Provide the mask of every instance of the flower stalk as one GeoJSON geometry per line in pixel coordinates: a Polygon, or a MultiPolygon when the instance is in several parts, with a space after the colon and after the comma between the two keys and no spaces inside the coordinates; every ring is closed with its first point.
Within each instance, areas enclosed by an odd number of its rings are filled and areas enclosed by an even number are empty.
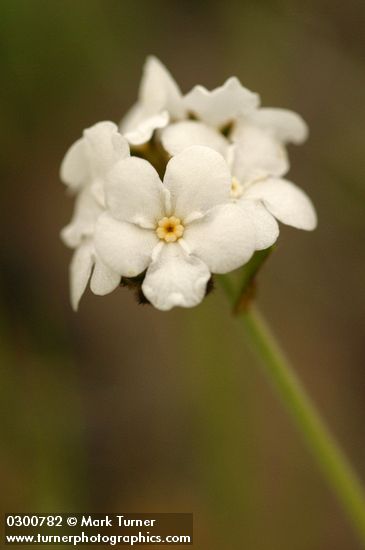
{"type": "MultiPolygon", "coordinates": [[[[248,344],[259,360],[267,377],[277,392],[293,421],[301,433],[306,443],[329,485],[336,494],[365,549],[365,493],[361,482],[347,458],[329,431],[319,413],[309,397],[289,362],[256,306],[252,304],[240,311],[237,318],[243,325],[248,344]]],[[[233,286],[225,276],[223,286],[233,306],[235,305],[235,295],[233,286]]]]}

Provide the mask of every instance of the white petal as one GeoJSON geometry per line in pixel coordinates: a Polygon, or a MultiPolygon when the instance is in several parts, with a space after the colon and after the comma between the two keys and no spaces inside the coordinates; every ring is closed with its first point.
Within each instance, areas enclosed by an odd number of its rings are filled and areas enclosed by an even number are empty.
{"type": "Polygon", "coordinates": [[[90,283],[90,287],[93,293],[97,295],[105,295],[111,292],[120,285],[121,278],[120,274],[111,269],[102,262],[97,256],[95,259],[95,264],[90,283]]]}
{"type": "Polygon", "coordinates": [[[164,210],[166,191],[156,171],[150,163],[143,159],[135,157],[131,157],[117,163],[109,173],[106,188],[106,202],[113,216],[119,220],[138,224],[144,227],[155,227],[156,223],[164,216],[164,210]]]}
{"type": "Polygon", "coordinates": [[[73,309],[77,311],[79,302],[85,290],[90,277],[91,272],[94,260],[93,259],[94,248],[91,240],[87,240],[75,250],[70,266],[70,284],[71,304],[73,309]]]}
{"type": "Polygon", "coordinates": [[[222,86],[210,91],[200,85],[196,86],[185,96],[184,101],[186,108],[196,116],[200,120],[206,123],[217,127],[221,127],[228,123],[233,121],[240,115],[249,112],[257,106],[259,102],[259,96],[243,87],[239,80],[235,77],[230,77],[222,86]]]}
{"type": "Polygon", "coordinates": [[[259,182],[253,184],[245,191],[244,198],[254,198],[262,201],[265,206],[277,219],[283,223],[300,229],[309,230],[313,230],[317,224],[317,219],[314,207],[308,196],[298,187],[289,181],[282,179],[269,178],[269,179],[259,182]]]}
{"type": "Polygon", "coordinates": [[[255,247],[255,228],[250,218],[242,215],[242,210],[234,203],[228,203],[226,204],[217,206],[206,214],[203,219],[193,222],[186,227],[184,235],[184,240],[187,244],[192,254],[197,256],[207,264],[211,272],[216,273],[226,273],[235,269],[241,266],[247,262],[253,254],[255,247]]]}
{"type": "Polygon", "coordinates": [[[141,120],[137,125],[126,131],[124,135],[128,142],[132,145],[138,146],[148,142],[152,137],[153,134],[156,129],[164,128],[168,124],[169,120],[169,115],[166,110],[158,113],[152,116],[147,116],[141,120]]]}
{"type": "Polygon", "coordinates": [[[83,238],[92,236],[94,231],[96,220],[103,211],[103,210],[99,203],[95,198],[90,188],[86,186],[78,195],[76,199],[74,213],[71,221],[61,232],[61,238],[66,245],[72,248],[79,246],[83,238]]]}
{"type": "Polygon", "coordinates": [[[273,245],[276,241],[279,235],[279,227],[277,222],[273,216],[265,207],[261,202],[262,201],[241,199],[242,200],[237,201],[237,207],[241,209],[242,215],[247,219],[251,220],[255,230],[255,249],[260,250],[265,249],[273,245]]]}
{"type": "Polygon", "coordinates": [[[90,165],[93,177],[104,177],[109,169],[119,160],[129,156],[129,148],[127,140],[119,133],[117,125],[112,122],[106,121],[98,123],[84,131],[85,149],[90,165]]]}
{"type": "Polygon", "coordinates": [[[290,110],[275,108],[262,108],[255,111],[249,116],[252,123],[270,131],[283,143],[290,143],[301,144],[307,139],[308,133],[308,126],[300,115],[290,110]]]}
{"type": "Polygon", "coordinates": [[[186,253],[177,242],[164,245],[156,260],[151,264],[147,271],[142,287],[143,293],[147,298],[156,308],[166,311],[176,306],[187,307],[193,307],[200,303],[204,297],[207,283],[210,277],[210,273],[208,267],[199,259],[186,253]]]}
{"type": "Polygon", "coordinates": [[[185,114],[185,110],[183,104],[181,92],[177,84],[165,66],[154,56],[149,56],[146,61],[143,75],[140,87],[139,98],[140,102],[147,108],[150,114],[155,114],[163,110],[167,110],[173,119],[183,118],[185,114]]]}
{"type": "Polygon", "coordinates": [[[139,101],[134,105],[123,119],[120,126],[122,131],[127,139],[131,144],[136,146],[141,145],[149,141],[156,129],[165,127],[168,123],[170,119],[180,119],[185,117],[185,110],[180,89],[169,72],[157,58],[151,56],[148,57],[144,67],[139,93],[139,101]]]}
{"type": "Polygon", "coordinates": [[[60,177],[63,182],[68,185],[71,189],[76,190],[87,183],[90,178],[90,168],[85,148],[85,143],[83,138],[80,138],[68,149],[61,164],[60,171],[60,177]]]}
{"type": "Polygon", "coordinates": [[[127,140],[118,132],[117,126],[113,123],[108,121],[103,121],[83,131],[83,137],[76,141],[67,152],[62,162],[60,172],[60,176],[63,181],[73,189],[76,190],[90,182],[96,177],[104,177],[107,170],[119,159],[129,156],[129,148],[127,140]]]}
{"type": "Polygon", "coordinates": [[[129,277],[133,277],[138,275],[146,269],[150,262],[152,251],[158,242],[158,239],[154,231],[143,229],[131,223],[118,221],[111,217],[109,213],[104,213],[99,219],[97,224],[94,238],[96,251],[104,263],[121,276],[129,277]]]}
{"type": "Polygon", "coordinates": [[[190,215],[197,213],[203,213],[212,207],[227,200],[229,196],[231,178],[228,166],[221,155],[208,147],[195,146],[187,149],[173,157],[167,164],[164,180],[165,185],[171,191],[172,207],[173,214],[183,220],[190,215]]]}
{"type": "Polygon", "coordinates": [[[212,127],[200,122],[188,120],[169,125],[166,129],[163,130],[161,137],[162,144],[165,150],[171,155],[175,155],[190,146],[200,145],[210,147],[225,156],[227,151],[228,142],[224,136],[212,127]]]}
{"type": "Polygon", "coordinates": [[[232,173],[241,183],[247,182],[270,175],[275,176],[280,176],[286,173],[289,168],[288,158],[285,149],[281,144],[274,136],[262,129],[249,124],[241,126],[240,131],[235,140],[232,173]]]}

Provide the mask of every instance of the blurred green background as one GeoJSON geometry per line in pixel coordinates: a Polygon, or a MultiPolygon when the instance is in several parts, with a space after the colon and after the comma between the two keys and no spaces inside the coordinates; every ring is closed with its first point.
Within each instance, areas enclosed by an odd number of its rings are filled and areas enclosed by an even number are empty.
{"type": "Polygon", "coordinates": [[[259,283],[259,303],[331,427],[365,480],[365,372],[364,368],[365,260],[364,108],[365,4],[360,0],[286,0],[226,2],[99,0],[0,0],[1,126],[0,307],[1,510],[5,511],[194,512],[195,545],[200,550],[354,550],[360,548],[335,499],[322,480],[306,448],[246,348],[243,336],[218,288],[199,308],[162,313],[136,304],[126,288],[101,299],[87,292],[77,315],[72,312],[68,301],[68,265],[71,253],[59,241],[59,231],[71,217],[72,205],[57,173],[63,154],[84,128],[100,120],[118,120],[135,99],[144,57],[153,52],[167,65],[185,92],[198,82],[212,88],[236,74],[247,87],[262,94],[263,105],[291,108],[303,114],[312,131],[306,146],[290,149],[292,166],[289,177],[310,193],[319,213],[319,229],[312,234],[283,228],[279,247],[262,272],[259,283]]]}

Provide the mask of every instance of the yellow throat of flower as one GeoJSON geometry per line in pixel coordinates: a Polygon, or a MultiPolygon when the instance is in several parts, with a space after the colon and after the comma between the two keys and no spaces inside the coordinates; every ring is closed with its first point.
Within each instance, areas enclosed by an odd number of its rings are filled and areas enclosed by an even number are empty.
{"type": "Polygon", "coordinates": [[[184,227],[182,224],[180,219],[174,216],[169,217],[165,217],[160,220],[157,225],[156,232],[157,236],[162,240],[168,243],[175,242],[180,238],[181,238],[184,232],[184,227]]]}

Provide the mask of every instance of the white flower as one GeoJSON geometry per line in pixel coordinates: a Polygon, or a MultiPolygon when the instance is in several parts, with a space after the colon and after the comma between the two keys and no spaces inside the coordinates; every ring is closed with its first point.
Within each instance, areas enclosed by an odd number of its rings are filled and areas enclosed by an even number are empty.
{"type": "Polygon", "coordinates": [[[121,122],[121,130],[131,145],[141,145],[149,141],[156,129],[165,127],[169,123],[170,119],[177,120],[185,117],[185,108],[183,104],[181,91],[171,75],[161,62],[155,56],[149,56],[146,61],[140,86],[138,102],[133,106],[121,122]]]}
{"type": "Polygon", "coordinates": [[[219,129],[236,121],[239,116],[248,114],[259,105],[260,100],[258,94],[252,92],[244,87],[236,77],[230,77],[223,85],[211,91],[200,85],[195,86],[184,98],[184,104],[189,112],[190,112],[199,120],[208,125],[219,129]]]}
{"type": "Polygon", "coordinates": [[[61,231],[61,236],[66,245],[75,249],[70,266],[70,286],[72,307],[76,310],[80,299],[85,290],[91,274],[91,289],[96,294],[103,295],[109,293],[117,287],[120,281],[119,275],[104,264],[95,251],[94,242],[94,233],[96,221],[104,210],[104,185],[106,173],[119,160],[129,156],[129,148],[125,139],[119,134],[117,126],[111,122],[101,122],[84,131],[83,136],[72,145],[66,154],[61,166],[61,178],[73,193],[77,193],[74,213],[71,222],[61,231]]]}
{"type": "Polygon", "coordinates": [[[194,87],[183,99],[186,108],[189,114],[193,115],[196,120],[186,120],[173,123],[169,125],[161,131],[161,141],[164,148],[170,155],[174,155],[190,146],[197,145],[209,146],[226,157],[229,141],[220,131],[226,126],[234,124],[241,116],[250,114],[259,104],[259,96],[245,88],[236,77],[231,77],[221,86],[211,91],[199,85],[194,87]]]}
{"type": "MultiPolygon", "coordinates": [[[[249,200],[258,201],[278,220],[283,223],[304,230],[313,230],[317,224],[316,212],[308,196],[299,188],[291,182],[281,178],[289,170],[289,164],[285,147],[286,143],[291,142],[299,144],[306,139],[308,132],[306,124],[298,114],[284,109],[261,108],[240,119],[233,131],[234,145],[229,148],[229,162],[232,174],[232,196],[238,203],[249,200]]],[[[262,248],[266,248],[264,240],[262,248]]]]}
{"type": "MultiPolygon", "coordinates": [[[[267,145],[268,152],[260,164],[254,140],[251,147],[249,140],[243,148],[239,145],[232,146],[230,163],[232,176],[231,191],[232,200],[239,205],[246,205],[248,201],[253,201],[257,204],[263,205],[270,214],[283,223],[304,230],[313,230],[317,224],[316,212],[310,199],[301,189],[289,181],[279,177],[281,170],[285,172],[284,167],[280,167],[280,153],[276,159],[273,153],[272,143],[267,145]]],[[[265,248],[274,242],[269,244],[274,232],[270,232],[269,239],[264,238],[262,242],[256,242],[257,249],[265,248]]],[[[258,139],[258,148],[260,145],[262,154],[265,148],[265,140],[258,139]]],[[[258,235],[260,239],[265,235],[264,231],[258,235]]],[[[261,226],[261,221],[257,217],[256,222],[261,226]]]]}
{"type": "Polygon", "coordinates": [[[255,248],[255,231],[250,217],[243,216],[241,211],[230,200],[231,178],[228,166],[220,154],[207,147],[196,146],[187,149],[170,160],[167,166],[163,184],[154,168],[145,160],[133,157],[118,162],[109,174],[106,189],[106,203],[109,210],[98,219],[95,237],[95,244],[98,255],[113,271],[124,277],[134,277],[147,270],[142,286],[143,293],[157,309],[168,310],[175,306],[194,307],[204,298],[207,283],[212,273],[226,273],[239,267],[248,261],[255,248]]]}
{"type": "Polygon", "coordinates": [[[281,176],[287,173],[289,169],[289,163],[285,145],[289,143],[301,144],[307,138],[308,130],[306,123],[298,114],[289,110],[273,108],[259,108],[248,114],[240,117],[234,127],[230,137],[236,145],[236,160],[240,165],[240,177],[244,174],[246,179],[253,179],[264,176],[281,176]]]}

